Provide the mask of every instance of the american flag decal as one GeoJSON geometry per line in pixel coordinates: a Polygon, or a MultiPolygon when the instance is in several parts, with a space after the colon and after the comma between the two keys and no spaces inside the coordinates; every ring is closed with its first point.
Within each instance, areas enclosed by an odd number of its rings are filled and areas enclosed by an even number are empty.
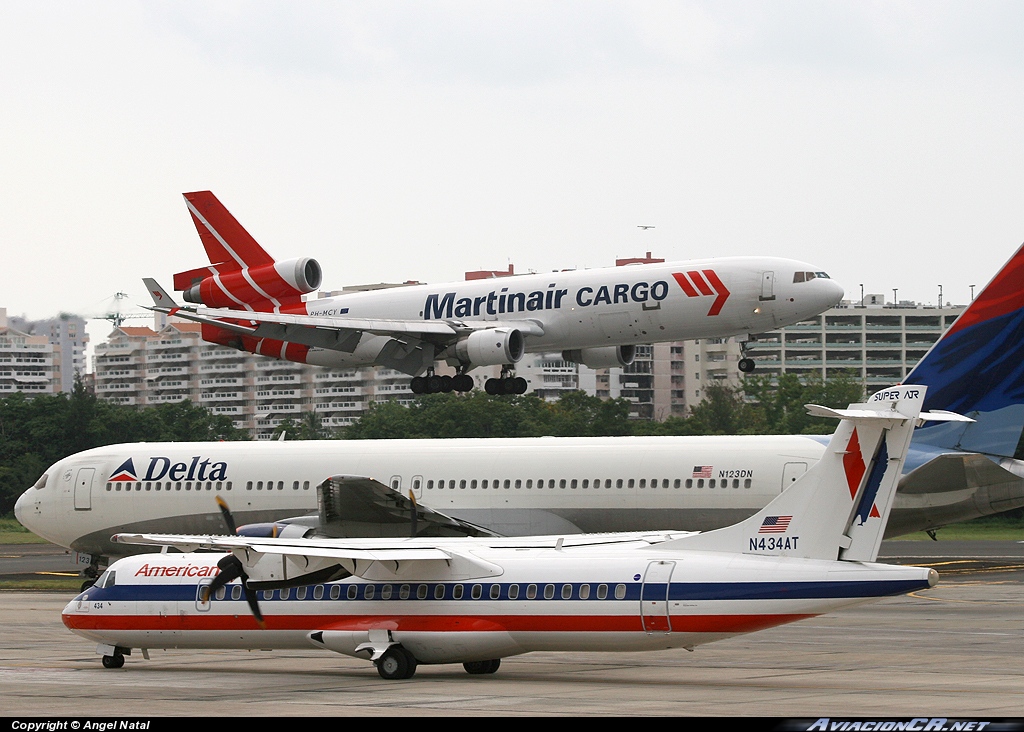
{"type": "Polygon", "coordinates": [[[785,533],[793,516],[769,516],[765,518],[757,533],[785,533]]]}
{"type": "Polygon", "coordinates": [[[692,474],[692,478],[708,478],[712,477],[713,466],[707,465],[709,466],[694,466],[692,474]]]}

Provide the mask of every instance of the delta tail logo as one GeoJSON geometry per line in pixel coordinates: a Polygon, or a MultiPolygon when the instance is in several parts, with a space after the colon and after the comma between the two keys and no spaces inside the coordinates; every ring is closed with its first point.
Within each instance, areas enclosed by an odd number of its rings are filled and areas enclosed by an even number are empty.
{"type": "Polygon", "coordinates": [[[128,458],[127,460],[114,470],[110,478],[110,482],[138,482],[137,473],[132,458],[128,458]]]}

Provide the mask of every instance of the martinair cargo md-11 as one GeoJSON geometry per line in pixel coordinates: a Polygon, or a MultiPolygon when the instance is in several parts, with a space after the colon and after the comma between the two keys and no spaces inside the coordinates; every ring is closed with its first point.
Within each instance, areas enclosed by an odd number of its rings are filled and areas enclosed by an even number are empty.
{"type": "MultiPolygon", "coordinates": [[[[824,455],[824,438],[793,434],[787,436],[644,437],[180,443],[119,444],[84,451],[53,464],[19,499],[14,510],[20,523],[40,536],[93,557],[86,576],[95,577],[107,559],[135,549],[109,541],[118,532],[201,533],[220,530],[222,519],[214,499],[223,496],[242,525],[315,515],[311,518],[273,525],[268,533],[304,534],[312,530],[334,536],[407,535],[414,510],[420,532],[516,535],[670,529],[707,530],[725,526],[757,512],[824,455]]],[[[1020,248],[904,381],[929,388],[927,408],[970,415],[976,422],[929,425],[916,431],[887,530],[893,535],[928,529],[1024,506],[1024,462],[1013,459],[1024,425],[1024,247],[1020,248]]]]}
{"type": "MultiPolygon", "coordinates": [[[[174,275],[174,289],[182,291],[184,300],[200,307],[180,307],[152,278],[144,281],[154,300],[154,309],[201,323],[204,340],[279,359],[329,367],[380,365],[411,375],[413,393],[471,390],[474,382],[467,372],[478,366],[502,366],[502,378],[487,380],[487,393],[525,393],[526,380],[511,374],[525,352],[563,352],[563,358],[595,368],[629,365],[634,357],[636,344],[738,335],[744,344],[754,335],[816,315],[840,302],[845,290],[818,267],[794,260],[765,257],[735,257],[571,271],[353,293],[305,301],[302,296],[320,288],[321,268],[314,258],[275,261],[209,191],[183,194],[211,264],[174,275]],[[441,359],[456,368],[456,377],[434,375],[434,364],[441,359]]],[[[744,357],[740,369],[751,371],[755,362],[744,357]]]]}
{"type": "Polygon", "coordinates": [[[502,658],[534,651],[645,651],[686,648],[933,586],[939,577],[934,569],[875,563],[914,425],[920,420],[937,418],[948,424],[962,423],[960,415],[922,413],[926,387],[904,386],[882,390],[865,403],[838,410],[809,406],[812,413],[842,419],[820,461],[756,515],[737,525],[702,534],[667,532],[513,538],[299,539],[180,535],[117,535],[117,542],[176,547],[183,552],[126,557],[112,564],[97,582],[68,603],[61,618],[71,631],[95,643],[106,668],[120,668],[134,648],[147,658],[153,648],[294,649],[319,648],[374,662],[383,679],[410,679],[420,664],[462,663],[470,674],[494,674],[502,658]]]}

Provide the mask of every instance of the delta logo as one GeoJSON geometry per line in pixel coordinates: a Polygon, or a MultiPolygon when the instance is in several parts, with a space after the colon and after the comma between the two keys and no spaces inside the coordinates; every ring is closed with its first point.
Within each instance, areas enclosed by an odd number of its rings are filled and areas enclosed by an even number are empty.
{"type": "Polygon", "coordinates": [[[131,457],[126,460],[112,472],[109,482],[126,482],[151,481],[167,479],[174,481],[221,481],[226,480],[227,463],[213,460],[194,455],[189,462],[172,462],[170,458],[163,456],[149,457],[149,462],[144,476],[140,478],[131,457]]]}

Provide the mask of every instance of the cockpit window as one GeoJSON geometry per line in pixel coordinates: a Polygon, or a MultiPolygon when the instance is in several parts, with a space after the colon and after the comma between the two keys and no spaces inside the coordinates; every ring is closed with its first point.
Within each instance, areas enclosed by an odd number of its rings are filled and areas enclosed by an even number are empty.
{"type": "Polygon", "coordinates": [[[794,275],[793,282],[796,283],[810,281],[817,278],[830,279],[829,275],[824,272],[795,272],[794,275]]]}
{"type": "Polygon", "coordinates": [[[815,272],[814,275],[817,278],[830,279],[829,275],[827,273],[823,272],[815,272]]]}
{"type": "Polygon", "coordinates": [[[799,272],[795,272],[794,275],[793,282],[796,283],[804,282],[806,278],[806,273],[801,271],[799,272]]]}
{"type": "Polygon", "coordinates": [[[94,584],[95,587],[103,589],[113,587],[115,584],[115,571],[108,570],[103,572],[94,584]]]}
{"type": "Polygon", "coordinates": [[[36,489],[40,489],[44,488],[47,482],[48,474],[44,473],[36,482],[33,487],[36,489]]]}

